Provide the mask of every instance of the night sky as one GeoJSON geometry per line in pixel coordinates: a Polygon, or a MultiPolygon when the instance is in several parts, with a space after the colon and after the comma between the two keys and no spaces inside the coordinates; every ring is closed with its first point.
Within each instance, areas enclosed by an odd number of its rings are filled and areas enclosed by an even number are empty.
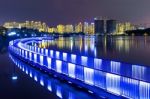
{"type": "Polygon", "coordinates": [[[0,0],[0,24],[2,24],[6,21],[17,21],[22,22],[28,20],[38,20],[46,22],[48,25],[52,26],[60,23],[63,24],[68,24],[86,21],[91,22],[95,16],[101,16],[122,21],[130,21],[136,24],[142,23],[150,23],[150,0],[0,0]]]}

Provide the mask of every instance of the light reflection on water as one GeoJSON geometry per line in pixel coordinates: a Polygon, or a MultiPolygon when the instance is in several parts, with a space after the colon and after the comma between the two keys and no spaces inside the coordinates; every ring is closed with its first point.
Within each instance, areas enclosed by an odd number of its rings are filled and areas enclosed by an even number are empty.
{"type": "MultiPolygon", "coordinates": [[[[83,92],[71,87],[71,86],[68,85],[61,82],[60,81],[50,77],[47,75],[43,74],[37,70],[36,70],[30,66],[29,66],[16,58],[10,55],[9,55],[10,57],[19,69],[21,70],[35,81],[40,84],[40,85],[44,87],[49,91],[53,93],[59,97],[59,98],[68,99],[79,99],[83,98],[88,99],[92,99],[95,97],[93,96],[92,96],[87,93],[83,92]]],[[[96,97],[94,98],[96,99],[96,97]]]]}
{"type": "Polygon", "coordinates": [[[143,36],[137,37],[122,36],[118,37],[93,37],[95,36],[87,37],[78,36],[76,37],[61,37],[57,39],[47,42],[43,41],[39,46],[57,50],[61,50],[65,52],[70,52],[76,54],[76,53],[88,56],[102,58],[111,59],[120,61],[124,61],[130,63],[146,65],[150,66],[150,61],[147,60],[150,58],[150,37],[141,37],[143,36]]]}

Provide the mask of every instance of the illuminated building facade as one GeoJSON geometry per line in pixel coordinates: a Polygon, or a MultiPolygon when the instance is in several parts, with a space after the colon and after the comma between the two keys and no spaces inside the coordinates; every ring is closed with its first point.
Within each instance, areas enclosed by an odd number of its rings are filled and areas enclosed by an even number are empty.
{"type": "Polygon", "coordinates": [[[65,25],[60,24],[58,25],[57,26],[57,32],[62,34],[65,33],[65,25]]]}
{"type": "Polygon", "coordinates": [[[76,25],[75,26],[75,32],[78,33],[83,32],[83,26],[81,22],[76,25]]]}
{"type": "Polygon", "coordinates": [[[89,24],[86,22],[84,22],[84,33],[87,34],[89,33],[89,24]]]}
{"type": "Polygon", "coordinates": [[[125,23],[117,23],[116,30],[116,35],[120,35],[125,33],[125,31],[130,30],[134,30],[135,29],[134,25],[130,24],[132,23],[127,22],[125,23]]]}
{"type": "Polygon", "coordinates": [[[65,28],[65,32],[68,33],[73,33],[74,32],[74,28],[73,25],[66,25],[65,28]]]}
{"type": "Polygon", "coordinates": [[[36,29],[40,31],[41,32],[48,32],[48,27],[46,23],[43,23],[39,21],[35,22],[36,21],[26,21],[24,22],[8,22],[4,23],[4,25],[3,26],[9,29],[14,28],[23,28],[23,27],[31,29],[29,28],[33,29],[36,29]]]}
{"type": "Polygon", "coordinates": [[[13,22],[6,22],[6,24],[5,22],[3,26],[6,28],[19,28],[20,24],[19,26],[19,23],[13,22]]]}
{"type": "Polygon", "coordinates": [[[88,28],[88,34],[93,35],[95,34],[94,28],[94,26],[95,28],[94,23],[91,23],[88,28]]]}
{"type": "Polygon", "coordinates": [[[51,27],[49,27],[48,30],[49,33],[56,33],[57,32],[57,28],[51,27]]]}
{"type": "Polygon", "coordinates": [[[121,35],[125,33],[125,31],[130,30],[136,29],[134,28],[136,27],[129,22],[121,23],[119,23],[115,20],[111,20],[99,18],[95,18],[93,23],[84,22],[83,25],[80,21],[79,23],[74,25],[70,24],[64,25],[60,24],[55,27],[48,27],[48,25],[46,23],[38,21],[26,21],[21,23],[17,22],[8,22],[4,23],[4,25],[3,26],[9,29],[14,28],[22,28],[24,27],[30,29],[36,29],[40,32],[58,33],[62,34],[63,33],[82,33],[82,32],[88,35],[99,34],[97,35],[102,35],[106,34],[111,35],[121,35]]]}

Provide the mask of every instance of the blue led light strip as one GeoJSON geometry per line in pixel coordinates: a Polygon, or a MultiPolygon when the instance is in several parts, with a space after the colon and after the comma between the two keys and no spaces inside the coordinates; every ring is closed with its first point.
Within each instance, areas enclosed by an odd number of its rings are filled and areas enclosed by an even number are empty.
{"type": "MultiPolygon", "coordinates": [[[[9,47],[10,51],[23,59],[25,59],[29,61],[30,62],[38,64],[38,65],[41,69],[46,68],[47,71],[52,70],[60,74],[63,74],[72,79],[78,80],[90,86],[101,88],[109,92],[117,95],[122,96],[133,98],[134,94],[128,94],[133,92],[133,90],[126,89],[122,89],[121,86],[122,82],[125,85],[126,83],[128,84],[129,82],[132,83],[132,86],[139,89],[142,89],[144,93],[142,93],[141,97],[149,97],[150,95],[146,93],[149,93],[150,93],[150,83],[145,82],[140,80],[140,78],[140,76],[142,80],[143,75],[142,75],[145,68],[140,67],[136,65],[131,65],[133,70],[132,79],[127,77],[122,78],[121,76],[116,74],[120,74],[120,70],[122,63],[113,61],[108,61],[96,58],[92,58],[90,57],[77,55],[69,53],[51,50],[40,48],[33,46],[28,45],[30,42],[35,41],[40,41],[43,39],[41,38],[25,38],[27,39],[23,39],[12,41],[9,43],[9,47]],[[103,65],[110,68],[108,73],[106,69],[105,69],[103,65]],[[136,74],[136,71],[140,71],[140,75],[136,74]],[[106,71],[105,73],[102,73],[102,70],[106,71]]],[[[39,83],[44,86],[42,81],[39,83]]],[[[93,91],[95,91],[91,88],[88,89],[93,91]]],[[[29,75],[32,76],[32,74],[29,75]]]]}

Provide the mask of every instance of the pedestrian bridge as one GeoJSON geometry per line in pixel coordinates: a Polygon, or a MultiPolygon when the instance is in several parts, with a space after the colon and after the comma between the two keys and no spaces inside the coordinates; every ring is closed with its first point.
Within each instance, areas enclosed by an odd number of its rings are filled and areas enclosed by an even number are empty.
{"type": "Polygon", "coordinates": [[[100,59],[95,57],[83,56],[78,54],[74,54],[61,51],[54,50],[43,48],[41,48],[37,46],[33,46],[33,42],[35,45],[39,44],[41,42],[48,42],[53,40],[45,37],[38,37],[36,38],[27,38],[10,41],[9,46],[9,50],[11,54],[33,66],[39,68],[39,69],[52,74],[56,76],[61,79],[68,81],[68,83],[74,84],[83,88],[87,89],[90,93],[95,94],[103,98],[120,99],[124,98],[143,99],[149,99],[150,97],[150,79],[148,76],[150,69],[149,67],[131,64],[124,63],[110,60],[100,59]]]}

